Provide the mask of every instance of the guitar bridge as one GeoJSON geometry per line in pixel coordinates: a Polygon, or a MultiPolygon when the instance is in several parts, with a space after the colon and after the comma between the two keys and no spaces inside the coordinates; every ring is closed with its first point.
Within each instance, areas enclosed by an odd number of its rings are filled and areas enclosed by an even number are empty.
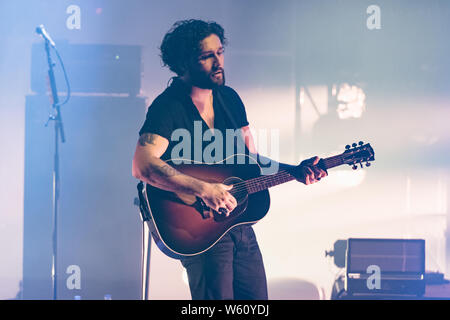
{"type": "Polygon", "coordinates": [[[197,200],[194,206],[201,215],[203,219],[207,219],[211,217],[211,210],[206,204],[200,197],[196,197],[197,199],[197,200]]]}

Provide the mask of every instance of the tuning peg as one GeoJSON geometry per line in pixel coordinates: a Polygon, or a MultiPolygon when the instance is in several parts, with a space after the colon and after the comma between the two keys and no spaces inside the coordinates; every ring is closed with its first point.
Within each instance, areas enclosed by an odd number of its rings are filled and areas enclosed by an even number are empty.
{"type": "Polygon", "coordinates": [[[350,148],[350,145],[346,145],[345,148],[347,150],[351,149],[350,148]]]}
{"type": "Polygon", "coordinates": [[[354,148],[358,145],[355,143],[353,143],[352,146],[354,148]]]}
{"type": "Polygon", "coordinates": [[[358,145],[359,144],[361,146],[364,144],[363,141],[359,141],[358,145]]]}

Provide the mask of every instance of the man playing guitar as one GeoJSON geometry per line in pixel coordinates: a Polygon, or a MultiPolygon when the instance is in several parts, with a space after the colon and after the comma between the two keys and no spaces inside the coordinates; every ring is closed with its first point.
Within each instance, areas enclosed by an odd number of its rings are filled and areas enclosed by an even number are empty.
{"type": "MultiPolygon", "coordinates": [[[[237,93],[229,87],[225,86],[224,49],[226,42],[223,28],[215,22],[207,22],[199,20],[178,21],[165,36],[161,46],[161,56],[164,64],[177,74],[168,88],[155,99],[149,108],[145,122],[141,130],[134,157],[132,172],[134,177],[160,189],[199,197],[206,205],[217,213],[226,217],[239,205],[230,191],[233,186],[222,183],[210,182],[182,173],[167,162],[177,142],[172,140],[172,133],[181,127],[194,135],[196,123],[206,130],[240,129],[245,143],[246,151],[262,159],[255,148],[243,104],[237,93]]],[[[262,258],[253,229],[250,225],[244,224],[233,228],[208,250],[200,254],[181,258],[181,262],[187,271],[192,299],[267,299],[267,282],[262,258]]],[[[327,175],[326,171],[318,166],[319,158],[313,157],[296,166],[278,163],[279,169],[286,170],[300,182],[308,185],[316,182],[327,175]]],[[[195,142],[193,138],[192,149],[195,142]]]]}

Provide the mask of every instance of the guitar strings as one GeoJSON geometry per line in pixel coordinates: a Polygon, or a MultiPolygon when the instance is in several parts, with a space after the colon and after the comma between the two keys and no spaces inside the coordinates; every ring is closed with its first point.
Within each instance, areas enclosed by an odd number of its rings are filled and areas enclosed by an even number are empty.
{"type": "MultiPolygon", "coordinates": [[[[244,191],[251,192],[255,190],[259,192],[262,186],[266,190],[268,185],[269,187],[295,179],[295,178],[285,170],[283,170],[274,175],[268,176],[262,176],[250,179],[246,181],[239,182],[233,185],[232,193],[238,194],[244,192],[244,191]]],[[[340,155],[332,157],[324,159],[327,168],[330,168],[342,164],[343,162],[340,155]]]]}
{"type": "MultiPolygon", "coordinates": [[[[240,185],[245,184],[248,186],[258,186],[262,183],[268,184],[266,183],[276,182],[277,179],[281,179],[280,182],[284,182],[284,181],[287,177],[291,177],[293,175],[289,174],[286,170],[283,170],[274,175],[268,176],[260,176],[243,182],[237,183],[236,182],[235,186],[239,186],[240,185]]],[[[341,159],[337,158],[328,158],[326,162],[327,163],[326,167],[330,168],[342,163],[341,159]]]]}
{"type": "Polygon", "coordinates": [[[276,179],[283,177],[281,176],[286,176],[290,175],[287,171],[283,170],[284,171],[281,171],[275,175],[271,176],[261,176],[257,177],[241,182],[235,184],[233,185],[238,187],[243,185],[248,186],[255,186],[258,184],[259,184],[265,180],[268,182],[268,181],[272,181],[276,179]]]}
{"type": "MultiPolygon", "coordinates": [[[[230,191],[231,194],[237,197],[244,196],[242,195],[250,194],[264,190],[276,185],[295,179],[295,177],[285,170],[283,170],[274,175],[262,176],[256,177],[251,179],[233,184],[233,187],[230,191]]],[[[338,155],[324,159],[323,160],[324,165],[328,169],[340,165],[344,163],[342,155],[338,155]]]]}
{"type": "MultiPolygon", "coordinates": [[[[240,195],[238,194],[252,193],[264,190],[270,187],[295,179],[295,177],[285,170],[283,170],[274,175],[262,176],[256,177],[251,179],[233,184],[233,189],[229,191],[231,194],[240,195]]],[[[340,165],[344,163],[342,155],[336,155],[322,160],[324,164],[327,169],[340,165]]]]}
{"type": "Polygon", "coordinates": [[[234,184],[235,188],[231,190],[239,191],[242,189],[250,189],[252,188],[258,190],[262,187],[264,188],[268,185],[273,186],[296,178],[285,170],[283,170],[274,175],[266,176],[261,176],[254,178],[241,182],[234,184]]]}
{"type": "MultiPolygon", "coordinates": [[[[295,177],[285,170],[281,170],[277,174],[257,177],[244,181],[233,184],[233,187],[230,191],[231,194],[237,194],[254,193],[285,182],[295,179],[295,177]]],[[[342,164],[343,162],[340,155],[336,156],[330,157],[323,160],[327,168],[331,168],[338,165],[342,164]]]]}
{"type": "Polygon", "coordinates": [[[288,181],[295,178],[286,171],[284,170],[272,176],[262,176],[258,177],[245,181],[237,183],[233,185],[233,189],[231,191],[237,193],[243,191],[248,191],[250,192],[254,190],[260,190],[261,186],[265,186],[271,184],[275,185],[281,183],[288,181]]]}

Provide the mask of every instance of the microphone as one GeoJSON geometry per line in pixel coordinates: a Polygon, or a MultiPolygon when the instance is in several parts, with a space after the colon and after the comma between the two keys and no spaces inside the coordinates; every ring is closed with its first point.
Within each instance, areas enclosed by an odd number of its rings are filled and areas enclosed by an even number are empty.
{"type": "Polygon", "coordinates": [[[44,27],[45,26],[41,24],[41,25],[36,28],[36,33],[42,36],[45,40],[49,42],[51,46],[55,47],[55,43],[54,42],[46,31],[44,27]]]}

